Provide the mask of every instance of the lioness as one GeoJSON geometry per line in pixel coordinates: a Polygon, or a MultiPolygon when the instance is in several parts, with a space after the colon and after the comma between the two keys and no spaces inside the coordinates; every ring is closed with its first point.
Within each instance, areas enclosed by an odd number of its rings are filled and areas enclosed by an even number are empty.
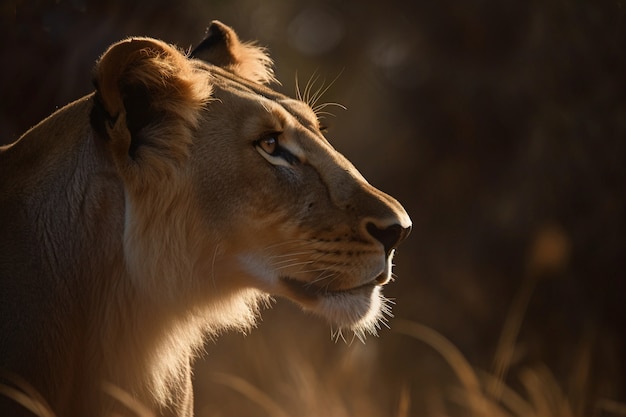
{"type": "MultiPolygon", "coordinates": [[[[166,43],[151,38],[131,38],[112,45],[97,62],[94,73],[95,92],[64,107],[28,131],[18,141],[0,149],[0,365],[3,385],[15,388],[14,374],[28,382],[59,417],[107,416],[127,412],[105,387],[116,387],[162,416],[192,416],[191,361],[205,338],[228,328],[247,330],[254,323],[259,307],[271,294],[286,297],[331,321],[337,328],[353,330],[356,334],[373,333],[388,308],[380,288],[390,280],[394,248],[407,236],[412,223],[400,203],[368,184],[348,160],[335,151],[321,132],[316,115],[306,103],[286,97],[265,86],[274,80],[270,58],[255,44],[241,43],[232,29],[216,21],[211,23],[205,40],[188,56],[166,43]]],[[[1,399],[0,415],[31,415],[11,399],[1,399]]]]}

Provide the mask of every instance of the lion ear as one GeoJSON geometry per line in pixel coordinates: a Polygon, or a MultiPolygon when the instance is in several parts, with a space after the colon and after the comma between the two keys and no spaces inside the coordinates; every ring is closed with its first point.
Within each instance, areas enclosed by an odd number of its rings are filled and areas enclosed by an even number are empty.
{"type": "Polygon", "coordinates": [[[261,84],[276,82],[272,68],[273,62],[264,49],[251,42],[242,43],[233,29],[216,20],[211,22],[204,40],[192,51],[191,56],[209,63],[226,69],[242,77],[261,84]]]}
{"type": "Polygon", "coordinates": [[[93,127],[108,138],[116,159],[122,166],[133,160],[140,166],[148,164],[162,166],[167,161],[179,161],[187,156],[192,137],[192,131],[198,123],[201,109],[211,95],[211,87],[206,77],[177,49],[163,42],[148,38],[131,38],[112,45],[97,62],[94,72],[94,83],[96,87],[95,104],[91,114],[93,127]]]}

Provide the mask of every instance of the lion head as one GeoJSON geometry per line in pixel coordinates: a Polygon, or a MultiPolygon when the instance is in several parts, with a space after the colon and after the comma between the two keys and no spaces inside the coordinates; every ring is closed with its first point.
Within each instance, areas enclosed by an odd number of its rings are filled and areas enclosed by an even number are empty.
{"type": "Polygon", "coordinates": [[[269,59],[258,46],[241,43],[231,29],[215,21],[210,27],[207,38],[193,51],[192,60],[164,43],[149,39],[130,39],[112,46],[98,63],[95,74],[98,101],[105,116],[104,133],[110,142],[115,164],[122,175],[128,200],[125,236],[127,259],[141,288],[150,286],[151,296],[177,297],[181,290],[201,294],[250,288],[292,299],[305,308],[322,315],[341,328],[372,332],[387,308],[380,288],[391,279],[393,251],[409,232],[412,223],[402,206],[393,198],[371,186],[345,157],[338,153],[321,132],[318,118],[308,104],[277,93],[266,85],[273,80],[269,59]]]}
{"type": "Polygon", "coordinates": [[[62,415],[85,415],[100,394],[99,380],[109,381],[134,394],[148,405],[190,410],[190,360],[205,334],[225,328],[247,328],[255,321],[258,303],[271,295],[282,296],[327,319],[339,329],[351,329],[358,337],[373,333],[389,308],[380,290],[391,278],[393,252],[412,227],[407,213],[395,199],[371,186],[348,160],[336,151],[322,133],[316,114],[307,103],[286,96],[267,87],[274,79],[270,60],[261,47],[240,41],[232,29],[213,21],[203,42],[188,56],[169,44],[150,38],[130,38],[113,45],[101,56],[94,70],[95,92],[61,109],[26,133],[16,143],[0,149],[0,210],[14,215],[0,218],[0,330],[6,335],[0,367],[14,371],[33,383],[62,415]],[[20,326],[4,317],[24,317],[20,326]],[[71,352],[82,352],[78,360],[71,352]]]}

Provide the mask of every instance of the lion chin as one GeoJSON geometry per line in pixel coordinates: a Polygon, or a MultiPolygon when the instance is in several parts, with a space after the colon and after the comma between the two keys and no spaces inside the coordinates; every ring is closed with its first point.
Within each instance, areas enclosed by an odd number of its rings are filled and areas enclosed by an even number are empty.
{"type": "Polygon", "coordinates": [[[369,317],[379,317],[378,312],[381,308],[380,298],[382,286],[373,281],[353,288],[338,290],[331,290],[300,282],[288,277],[281,277],[281,281],[289,290],[290,297],[300,304],[326,318],[333,324],[342,328],[362,328],[366,323],[370,323],[369,317]]]}
{"type": "Polygon", "coordinates": [[[392,301],[382,294],[381,286],[376,285],[368,287],[363,287],[343,293],[332,294],[320,299],[317,309],[320,313],[338,326],[333,333],[334,339],[344,338],[342,330],[349,329],[360,340],[364,343],[366,334],[377,335],[381,325],[387,326],[387,317],[392,317],[391,308],[392,301]]]}
{"type": "MultiPolygon", "coordinates": [[[[253,326],[261,304],[274,295],[285,297],[331,322],[335,340],[352,331],[359,340],[378,331],[391,315],[391,301],[382,295],[382,287],[391,280],[392,256],[411,230],[411,220],[399,201],[370,185],[352,163],[331,146],[307,97],[290,98],[270,88],[275,79],[271,61],[264,48],[240,40],[232,29],[215,20],[209,27],[205,38],[190,54],[152,37],[133,37],[114,44],[99,58],[93,72],[94,91],[55,112],[11,144],[0,148],[0,369],[27,381],[56,416],[73,417],[119,415],[123,408],[106,387],[119,387],[158,416],[185,417],[193,416],[192,366],[206,339],[228,329],[247,331],[253,326]]],[[[0,396],[0,415],[23,416],[30,414],[18,404],[0,396]]]]}
{"type": "Polygon", "coordinates": [[[382,293],[383,287],[378,278],[357,287],[338,290],[333,290],[300,282],[288,277],[281,277],[281,281],[288,289],[290,298],[294,300],[305,309],[327,319],[333,328],[332,335],[335,340],[341,338],[345,340],[343,332],[350,331],[363,343],[367,334],[376,336],[382,325],[387,326],[388,317],[393,317],[391,310],[392,301],[385,297],[382,293]]]}

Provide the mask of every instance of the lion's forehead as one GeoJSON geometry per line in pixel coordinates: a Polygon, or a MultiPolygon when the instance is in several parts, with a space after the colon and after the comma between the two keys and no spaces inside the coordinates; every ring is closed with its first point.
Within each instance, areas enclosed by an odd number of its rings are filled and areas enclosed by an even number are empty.
{"type": "MultiPolygon", "coordinates": [[[[248,99],[262,103],[273,103],[281,107],[302,124],[312,127],[317,128],[317,116],[310,106],[304,102],[287,96],[264,85],[258,84],[218,67],[203,63],[202,65],[209,75],[211,83],[223,90],[237,93],[248,99]]],[[[272,107],[265,104],[268,110],[272,107]]]]}
{"type": "Polygon", "coordinates": [[[283,108],[291,114],[299,123],[315,129],[319,128],[318,127],[318,123],[317,116],[314,112],[309,105],[299,100],[287,97],[283,97],[285,98],[275,101],[283,108]]]}
{"type": "Polygon", "coordinates": [[[266,86],[257,84],[237,76],[218,67],[209,67],[212,82],[215,86],[215,94],[235,97],[245,103],[246,115],[240,119],[240,127],[245,137],[252,137],[266,134],[283,133],[280,144],[301,160],[310,160],[311,153],[322,154],[335,153],[333,148],[320,132],[317,116],[311,107],[303,101],[289,97],[266,86]],[[248,111],[254,109],[253,113],[248,111]]]}

